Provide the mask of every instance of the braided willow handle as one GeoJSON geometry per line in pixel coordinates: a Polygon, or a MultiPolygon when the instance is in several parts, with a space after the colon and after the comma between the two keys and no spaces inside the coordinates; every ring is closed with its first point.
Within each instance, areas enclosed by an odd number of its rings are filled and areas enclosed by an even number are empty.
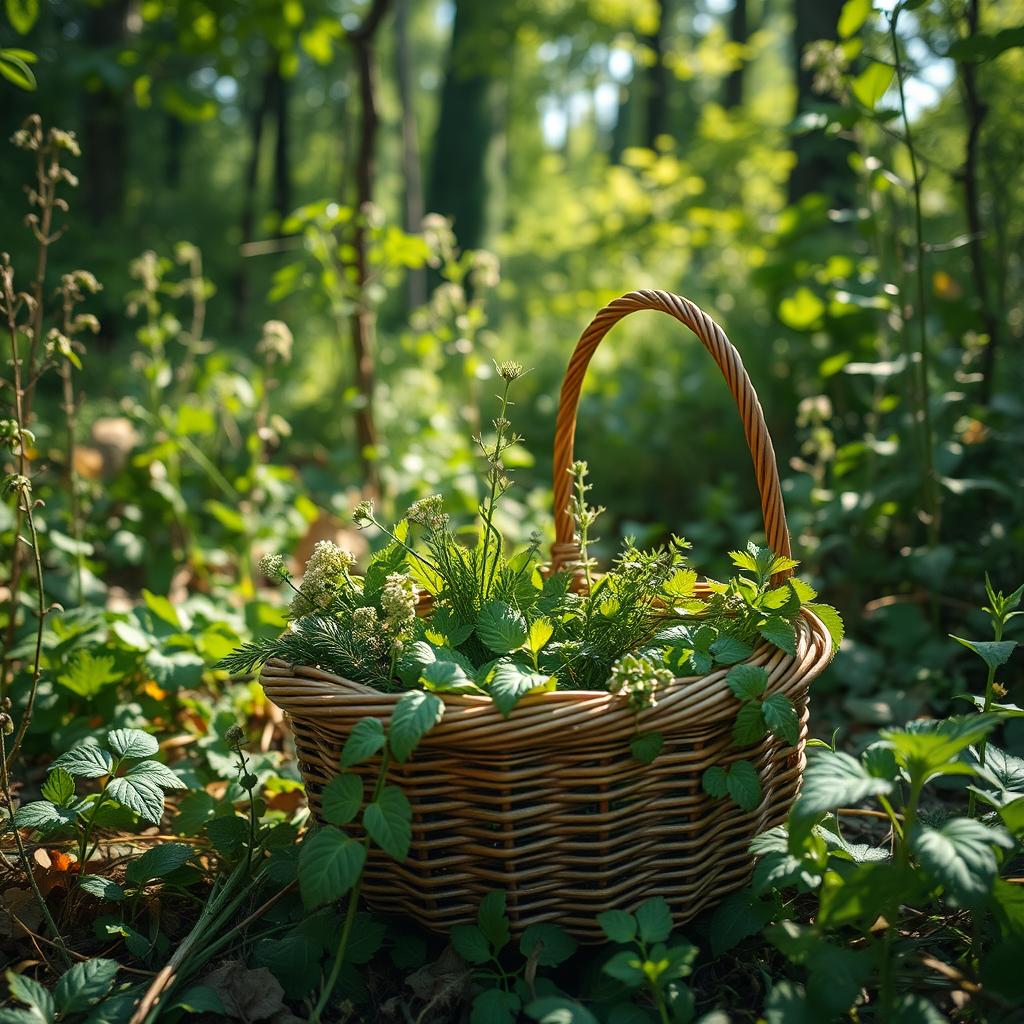
{"type": "MultiPolygon", "coordinates": [[[[569,363],[561,392],[554,439],[553,470],[555,541],[552,547],[552,570],[577,561],[581,552],[574,538],[574,522],[570,506],[572,482],[570,470],[574,460],[574,440],[581,385],[592,355],[609,330],[627,314],[640,310],[655,310],[673,316],[693,332],[716,361],[725,378],[741,416],[745,436],[752,457],[761,503],[766,538],[771,549],[777,554],[790,556],[791,548],[775,454],[761,406],[738,352],[715,321],[687,299],[665,291],[644,290],[631,292],[613,301],[598,313],[580,337],[569,363]]],[[[775,577],[779,583],[792,573],[788,571],[775,577]]]]}

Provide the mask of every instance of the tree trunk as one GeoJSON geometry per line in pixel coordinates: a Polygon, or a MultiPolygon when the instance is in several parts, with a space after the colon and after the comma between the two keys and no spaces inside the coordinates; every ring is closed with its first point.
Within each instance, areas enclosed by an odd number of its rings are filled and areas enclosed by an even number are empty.
{"type": "MultiPolygon", "coordinates": [[[[93,224],[103,226],[119,216],[123,210],[127,142],[124,95],[102,81],[96,91],[85,91],[84,98],[82,144],[84,166],[83,183],[85,205],[93,224]]],[[[116,49],[125,41],[128,0],[116,0],[112,3],[88,6],[84,22],[84,41],[90,53],[101,54],[109,51],[109,59],[114,60],[116,49]]]]}
{"type": "MultiPolygon", "coordinates": [[[[788,183],[789,201],[794,203],[809,193],[823,192],[839,205],[847,205],[852,199],[854,184],[848,161],[851,145],[833,137],[827,137],[819,130],[794,135],[792,144],[796,159],[788,183]]],[[[838,18],[845,0],[794,0],[795,16],[793,38],[794,75],[797,86],[797,115],[812,110],[821,102],[839,102],[836,96],[815,94],[813,87],[815,71],[803,65],[804,53],[810,44],[819,39],[838,40],[838,18]]]]}
{"type": "Polygon", "coordinates": [[[357,213],[353,238],[355,280],[358,296],[351,318],[351,333],[357,390],[362,400],[356,411],[356,436],[368,494],[379,494],[379,479],[376,461],[377,436],[374,413],[375,370],[373,350],[374,312],[365,295],[369,274],[366,231],[364,220],[366,209],[373,200],[373,187],[376,168],[376,144],[379,125],[376,90],[377,69],[373,47],[375,36],[391,0],[375,0],[363,23],[349,35],[355,58],[360,94],[360,129],[355,171],[357,213]]]}
{"type": "Polygon", "coordinates": [[[434,143],[429,195],[429,208],[452,218],[456,235],[463,249],[476,248],[483,244],[486,232],[487,192],[486,170],[494,137],[493,94],[494,78],[481,67],[475,50],[480,38],[479,31],[492,11],[491,0],[456,0],[451,42],[442,92],[440,113],[434,143]]]}
{"type": "Polygon", "coordinates": [[[273,202],[274,208],[282,221],[292,212],[292,187],[290,165],[289,99],[290,91],[290,83],[281,75],[279,63],[275,69],[273,83],[274,112],[276,129],[274,157],[274,183],[273,202]]]}
{"type": "MultiPolygon", "coordinates": [[[[982,218],[979,183],[978,152],[983,124],[989,110],[978,92],[976,64],[969,61],[957,64],[963,89],[967,129],[964,164],[961,173],[964,190],[972,273],[980,317],[989,341],[982,352],[982,379],[980,399],[986,406],[992,397],[994,382],[995,360],[1000,338],[1000,322],[991,303],[985,261],[985,230],[982,218]]],[[[968,0],[965,16],[967,28],[967,39],[977,35],[980,27],[980,0],[968,0]]]]}
{"type": "MultiPolygon", "coordinates": [[[[241,246],[252,241],[264,126],[271,106],[278,59],[275,53],[273,60],[273,65],[263,76],[259,99],[252,111],[250,123],[250,152],[244,179],[244,187],[240,222],[241,246]]],[[[242,330],[250,301],[250,288],[243,255],[239,253],[237,266],[232,280],[232,298],[233,302],[232,327],[236,332],[242,330]]]]}
{"type": "MultiPolygon", "coordinates": [[[[401,109],[402,161],[404,185],[403,227],[409,233],[418,232],[425,212],[420,153],[413,84],[413,63],[408,34],[410,0],[395,0],[395,71],[401,109]]],[[[409,270],[407,278],[407,306],[411,310],[424,304],[427,297],[427,282],[425,268],[409,270]]]]}
{"type": "Polygon", "coordinates": [[[654,53],[654,61],[647,70],[645,76],[646,109],[645,128],[645,145],[649,148],[654,148],[657,137],[668,133],[668,100],[670,84],[669,72],[664,59],[671,15],[669,8],[669,0],[658,0],[659,21],[656,33],[644,40],[654,53]]]}
{"type": "MultiPolygon", "coordinates": [[[[747,0],[735,0],[730,17],[730,39],[734,44],[745,45],[749,38],[748,9],[747,0]]],[[[726,109],[733,109],[741,106],[744,98],[744,62],[742,58],[740,65],[726,77],[723,103],[726,109]]]]}

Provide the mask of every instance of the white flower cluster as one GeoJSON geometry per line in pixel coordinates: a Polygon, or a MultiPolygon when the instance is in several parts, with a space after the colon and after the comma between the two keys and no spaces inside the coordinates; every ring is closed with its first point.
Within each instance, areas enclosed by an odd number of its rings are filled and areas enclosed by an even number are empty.
{"type": "Polygon", "coordinates": [[[384,614],[384,628],[395,644],[401,645],[402,641],[410,635],[412,626],[416,618],[416,595],[413,580],[407,574],[393,573],[388,576],[381,594],[381,608],[384,614]]]}
{"type": "Polygon", "coordinates": [[[354,565],[355,559],[351,554],[332,542],[324,540],[317,543],[306,565],[299,592],[292,601],[291,611],[294,618],[331,608],[338,591],[344,583],[349,569],[354,565]]]}
{"type": "Polygon", "coordinates": [[[279,554],[265,554],[259,560],[257,564],[257,570],[263,576],[270,579],[279,579],[287,576],[287,570],[285,566],[283,557],[279,554]]]}
{"type": "Polygon", "coordinates": [[[630,708],[637,711],[656,706],[657,691],[671,682],[674,674],[668,668],[658,668],[647,658],[639,655],[627,654],[618,660],[612,668],[608,686],[609,693],[626,695],[630,708]]]}
{"type": "Polygon", "coordinates": [[[447,523],[449,518],[444,510],[443,499],[441,495],[434,495],[415,501],[406,512],[406,517],[410,522],[422,525],[432,531],[442,530],[447,523]]]}

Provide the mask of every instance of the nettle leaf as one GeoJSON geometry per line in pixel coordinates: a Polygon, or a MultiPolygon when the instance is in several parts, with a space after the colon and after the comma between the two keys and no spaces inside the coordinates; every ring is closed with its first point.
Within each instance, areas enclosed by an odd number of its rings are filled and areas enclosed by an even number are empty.
{"type": "Polygon", "coordinates": [[[950,634],[950,638],[965,646],[979,656],[985,663],[989,669],[994,670],[1007,663],[1017,646],[1016,641],[973,641],[950,634]]]}
{"type": "Polygon", "coordinates": [[[471,964],[480,964],[485,963],[491,959],[491,944],[477,925],[458,925],[451,928],[450,937],[452,945],[457,953],[466,961],[471,964]]]}
{"type": "Polygon", "coordinates": [[[60,806],[67,806],[75,796],[75,784],[74,779],[66,769],[56,768],[50,771],[46,781],[41,788],[41,793],[44,798],[60,806]]]}
{"type": "Polygon", "coordinates": [[[636,919],[639,938],[644,942],[648,944],[667,941],[672,929],[672,915],[667,903],[662,897],[656,896],[645,901],[633,912],[636,919]]]}
{"type": "Polygon", "coordinates": [[[631,914],[621,910],[609,910],[598,915],[597,920],[599,925],[609,941],[623,944],[632,942],[635,937],[637,929],[636,918],[631,914]]]}
{"type": "Polygon", "coordinates": [[[48,832],[61,827],[73,825],[76,817],[76,813],[66,808],[57,806],[49,800],[40,800],[21,805],[14,813],[13,820],[16,828],[33,829],[42,832],[48,832]]]}
{"type": "Polygon", "coordinates": [[[718,798],[728,795],[744,810],[752,810],[760,803],[762,795],[760,784],[754,765],[748,761],[738,761],[727,768],[720,766],[713,766],[705,771],[702,777],[702,787],[709,795],[718,798]]]}
{"type": "Polygon", "coordinates": [[[767,687],[768,677],[768,672],[762,667],[749,664],[739,664],[730,669],[726,677],[727,685],[735,697],[740,700],[750,700],[761,696],[767,687]]]}
{"type": "Polygon", "coordinates": [[[910,845],[922,869],[932,882],[945,887],[947,898],[952,904],[976,908],[985,900],[992,888],[998,869],[994,846],[1013,849],[1014,841],[1002,827],[991,828],[974,819],[961,817],[948,820],[937,828],[923,826],[915,829],[910,839],[910,845]]]}
{"type": "Polygon", "coordinates": [[[790,699],[783,694],[777,693],[765,699],[760,708],[767,727],[778,737],[783,740],[791,746],[796,746],[799,739],[799,723],[796,711],[790,699]]]}
{"type": "Polygon", "coordinates": [[[839,806],[852,806],[870,796],[892,793],[893,783],[889,780],[871,775],[860,761],[845,753],[826,750],[817,750],[812,757],[805,773],[803,784],[792,812],[794,819],[812,820],[839,806]]]}
{"type": "Polygon", "coordinates": [[[428,643],[421,639],[405,645],[396,663],[395,670],[398,676],[406,686],[412,686],[420,676],[424,667],[436,660],[435,649],[428,643]]]}
{"type": "Polygon", "coordinates": [[[527,645],[533,654],[539,653],[551,638],[554,632],[554,625],[547,619],[542,617],[534,620],[530,625],[527,645]]]}
{"type": "Polygon", "coordinates": [[[356,817],[363,802],[364,792],[363,780],[357,775],[350,773],[344,773],[331,779],[324,788],[321,797],[322,816],[330,824],[339,826],[350,823],[356,817]]]}
{"type": "Polygon", "coordinates": [[[385,745],[385,734],[382,722],[375,718],[363,718],[358,721],[349,734],[342,749],[341,765],[347,768],[371,760],[385,745]]]}
{"type": "Polygon", "coordinates": [[[60,755],[53,763],[52,768],[63,768],[73,776],[83,778],[97,778],[110,774],[113,768],[113,759],[111,753],[94,743],[83,743],[60,755]]]}
{"type": "Polygon", "coordinates": [[[103,876],[90,874],[79,877],[79,885],[82,890],[94,897],[114,902],[122,901],[125,897],[125,893],[121,886],[112,880],[103,876]]]}
{"type": "Polygon", "coordinates": [[[891,861],[878,861],[859,865],[852,873],[841,875],[835,871],[826,871],[823,882],[818,923],[827,927],[838,927],[855,924],[867,928],[881,915],[890,919],[901,904],[911,903],[918,898],[920,883],[916,873],[909,865],[891,861]]]}
{"type": "Polygon", "coordinates": [[[55,1014],[55,1008],[53,996],[42,984],[27,976],[8,969],[5,973],[11,996],[16,1000],[30,1007],[37,1016],[29,1018],[43,1022],[52,1022],[55,1014]]]}
{"type": "Polygon", "coordinates": [[[960,753],[983,738],[999,724],[999,716],[991,713],[946,719],[940,722],[916,722],[902,730],[883,730],[880,735],[893,749],[898,759],[912,775],[919,775],[927,778],[934,774],[969,774],[973,772],[969,766],[956,760],[960,753]]]}
{"type": "Polygon", "coordinates": [[[186,783],[175,774],[173,770],[161,763],[153,760],[143,760],[132,766],[125,774],[126,778],[161,788],[178,790],[187,788],[186,783]]]}
{"type": "Polygon", "coordinates": [[[663,746],[663,736],[659,731],[634,735],[630,741],[630,750],[633,757],[642,763],[649,764],[656,759],[663,746]]]}
{"type": "Polygon", "coordinates": [[[510,925],[506,913],[507,899],[505,891],[497,890],[484,896],[479,905],[477,915],[478,927],[488,941],[495,952],[499,952],[507,943],[510,937],[510,925]]]}
{"type": "Polygon", "coordinates": [[[427,690],[433,692],[444,692],[460,694],[472,693],[477,694],[485,693],[466,673],[461,665],[450,661],[436,660],[422,668],[419,678],[419,683],[427,690]]]}
{"type": "Polygon", "coordinates": [[[102,958],[94,958],[74,965],[59,979],[54,989],[54,998],[63,1015],[82,1012],[97,1002],[109,993],[120,965],[114,960],[102,958]]]}
{"type": "Polygon", "coordinates": [[[85,649],[76,653],[65,670],[57,675],[56,679],[59,684],[77,695],[90,700],[106,687],[119,681],[123,676],[114,669],[115,658],[111,656],[98,656],[85,649]]]}
{"type": "Polygon", "coordinates": [[[525,931],[520,942],[520,951],[529,961],[532,957],[540,967],[557,967],[574,955],[577,949],[577,942],[558,926],[550,923],[542,923],[529,926],[525,931]]]}
{"type": "Polygon", "coordinates": [[[412,809],[408,799],[398,786],[385,785],[375,801],[368,805],[363,814],[363,824],[372,839],[395,860],[401,862],[407,858],[411,840],[412,809]]]}
{"type": "Polygon", "coordinates": [[[663,593],[670,597],[680,599],[689,597],[693,595],[697,579],[697,571],[686,569],[677,569],[673,575],[663,586],[663,593]]]}
{"type": "Polygon", "coordinates": [[[112,778],[108,785],[108,793],[111,798],[149,822],[159,824],[164,810],[164,794],[159,786],[144,779],[135,779],[125,776],[112,778]]]}
{"type": "Polygon", "coordinates": [[[510,661],[504,660],[497,664],[491,674],[488,689],[494,703],[505,718],[509,715],[521,698],[529,694],[554,691],[557,681],[556,677],[536,672],[510,661]]]}
{"type": "Polygon", "coordinates": [[[109,747],[116,755],[133,759],[150,757],[159,750],[159,743],[153,736],[146,732],[136,729],[118,729],[107,733],[107,743],[109,747]]]}
{"type": "Polygon", "coordinates": [[[442,719],[445,708],[443,701],[436,695],[419,691],[410,691],[402,696],[396,705],[391,720],[389,731],[389,744],[392,755],[400,763],[404,763],[416,748],[424,735],[442,719]]]}
{"type": "Polygon", "coordinates": [[[826,628],[830,635],[834,651],[838,650],[842,643],[845,633],[845,624],[841,615],[833,606],[822,603],[807,603],[806,608],[819,618],[826,628]]]}
{"type": "Polygon", "coordinates": [[[766,734],[767,728],[761,705],[755,701],[749,701],[742,706],[737,713],[732,732],[733,742],[738,746],[743,747],[752,745],[760,741],[766,734]]]}
{"type": "Polygon", "coordinates": [[[164,843],[152,848],[130,863],[125,872],[125,879],[130,885],[139,886],[155,878],[163,878],[184,865],[192,855],[191,847],[183,843],[164,843]]]}
{"type": "Polygon", "coordinates": [[[364,845],[351,838],[336,828],[327,825],[302,843],[299,857],[298,874],[301,894],[306,907],[311,908],[336,901],[352,888],[362,871],[366,853],[364,845]]]}
{"type": "Polygon", "coordinates": [[[780,616],[771,616],[759,628],[760,635],[771,644],[794,657],[796,653],[796,634],[794,625],[780,616]]]}
{"type": "Polygon", "coordinates": [[[712,643],[709,650],[716,663],[726,665],[733,665],[746,659],[753,653],[753,647],[736,638],[728,635],[723,635],[712,643]]]}
{"type": "Polygon", "coordinates": [[[505,654],[519,649],[527,640],[529,632],[525,617],[520,612],[504,602],[492,601],[482,607],[476,625],[477,635],[487,648],[498,654],[505,654]]]}

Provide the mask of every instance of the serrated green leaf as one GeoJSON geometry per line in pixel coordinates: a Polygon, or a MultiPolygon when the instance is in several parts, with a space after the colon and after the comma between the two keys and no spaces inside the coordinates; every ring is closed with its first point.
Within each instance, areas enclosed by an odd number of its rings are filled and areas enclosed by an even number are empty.
{"type": "Polygon", "coordinates": [[[111,778],[107,791],[111,798],[149,822],[159,824],[164,810],[164,794],[160,787],[144,779],[134,779],[127,776],[111,778]]]}
{"type": "Polygon", "coordinates": [[[489,988],[479,993],[474,997],[469,1018],[469,1024],[516,1024],[521,1006],[521,1000],[517,994],[500,988],[489,988]]]}
{"type": "Polygon", "coordinates": [[[731,636],[725,635],[720,637],[712,643],[709,649],[716,663],[726,665],[733,665],[746,659],[754,652],[751,646],[731,636]]]}
{"type": "Polygon", "coordinates": [[[869,796],[890,794],[893,789],[893,781],[871,775],[860,761],[845,753],[819,749],[811,759],[805,774],[803,784],[792,814],[794,819],[815,820],[823,814],[840,806],[854,806],[869,796]]]}
{"type": "Polygon", "coordinates": [[[123,677],[114,669],[115,659],[110,656],[98,656],[85,649],[76,653],[65,670],[57,675],[57,683],[81,697],[91,700],[106,687],[117,682],[123,677]]]}
{"type": "Polygon", "coordinates": [[[70,803],[75,794],[75,780],[67,770],[59,767],[50,771],[46,781],[41,788],[41,793],[44,798],[59,806],[65,806],[70,803]]]}
{"type": "Polygon", "coordinates": [[[490,944],[478,926],[474,925],[457,925],[452,928],[450,934],[451,943],[455,950],[467,963],[476,964],[486,963],[491,957],[491,949],[490,944]]]}
{"type": "Polygon", "coordinates": [[[250,826],[247,820],[232,813],[216,817],[206,823],[205,829],[210,842],[214,850],[223,857],[232,860],[240,856],[250,837],[250,826]]]}
{"type": "Polygon", "coordinates": [[[768,672],[762,667],[744,663],[733,666],[729,671],[726,677],[727,684],[731,692],[737,699],[746,701],[759,697],[764,693],[768,680],[768,672]]]}
{"type": "Polygon", "coordinates": [[[102,958],[94,958],[74,965],[59,979],[54,989],[54,999],[63,1015],[83,1012],[109,993],[120,965],[114,960],[102,958]]]}
{"type": "Polygon", "coordinates": [[[602,969],[604,973],[631,987],[640,987],[645,981],[645,975],[642,968],[643,962],[637,953],[631,950],[624,950],[617,953],[606,962],[602,969]]]}
{"type": "Polygon", "coordinates": [[[396,761],[403,764],[416,748],[423,736],[442,719],[445,707],[443,701],[436,695],[418,691],[410,691],[402,696],[396,705],[391,720],[388,736],[389,747],[396,761]]]}
{"type": "Polygon", "coordinates": [[[504,602],[491,601],[481,609],[476,626],[477,635],[487,648],[497,654],[506,654],[519,649],[527,640],[529,633],[525,617],[520,612],[504,602]]]}
{"type": "Polygon", "coordinates": [[[795,709],[790,699],[783,694],[777,693],[766,698],[760,706],[764,721],[769,729],[779,738],[783,740],[791,746],[796,746],[799,739],[799,720],[795,709]]]}
{"type": "Polygon", "coordinates": [[[773,616],[768,618],[759,629],[760,635],[766,640],[786,653],[795,656],[796,652],[796,634],[793,624],[778,616],[773,616]]]}
{"type": "Polygon", "coordinates": [[[504,660],[497,664],[490,675],[488,686],[488,690],[496,707],[504,717],[508,716],[520,700],[528,694],[554,691],[557,681],[556,677],[533,671],[510,661],[504,660]]]}
{"type": "Polygon", "coordinates": [[[488,941],[495,952],[500,951],[510,939],[510,924],[507,917],[506,908],[507,899],[504,890],[497,890],[484,896],[479,905],[477,915],[478,927],[488,941]]]}
{"type": "Polygon", "coordinates": [[[635,917],[631,914],[621,910],[612,910],[600,913],[596,920],[609,941],[622,944],[632,942],[636,934],[637,924],[635,917]]]}
{"type": "Polygon", "coordinates": [[[341,765],[347,768],[371,760],[385,745],[385,734],[382,722],[375,718],[363,718],[358,721],[349,734],[342,749],[341,765]]]}
{"type": "Polygon", "coordinates": [[[831,638],[834,651],[838,650],[842,643],[845,633],[845,625],[841,615],[835,608],[830,605],[821,603],[809,603],[804,606],[818,617],[826,628],[831,638]]]}
{"type": "Polygon", "coordinates": [[[113,766],[113,759],[110,753],[97,745],[92,743],[83,743],[60,755],[52,764],[53,768],[63,768],[73,776],[84,778],[98,778],[111,773],[113,766]]]}
{"type": "Polygon", "coordinates": [[[363,802],[364,792],[363,780],[357,775],[350,773],[344,773],[331,779],[324,788],[321,797],[321,806],[324,819],[330,824],[339,826],[347,824],[353,820],[359,812],[363,802]]]}
{"type": "Polygon", "coordinates": [[[461,665],[450,661],[437,660],[422,667],[419,679],[420,685],[425,689],[432,692],[443,692],[461,694],[472,693],[481,694],[485,692],[466,673],[461,665]]]}
{"type": "Polygon", "coordinates": [[[758,806],[762,798],[762,792],[757,772],[753,764],[748,761],[742,760],[734,763],[730,766],[726,776],[728,792],[736,804],[743,810],[752,810],[758,806]]]}
{"type": "Polygon", "coordinates": [[[728,792],[727,772],[722,766],[714,765],[705,770],[702,776],[702,787],[706,793],[717,799],[725,796],[728,792]]]}
{"type": "Polygon", "coordinates": [[[132,766],[125,774],[125,778],[138,781],[161,788],[179,790],[187,788],[186,783],[167,766],[154,760],[143,760],[132,766]]]}
{"type": "Polygon", "coordinates": [[[657,896],[644,901],[635,911],[634,915],[636,919],[639,938],[644,942],[648,944],[667,941],[672,929],[672,915],[667,903],[663,897],[657,896]]]}
{"type": "Polygon", "coordinates": [[[938,722],[917,721],[903,730],[882,730],[881,737],[891,746],[900,762],[912,774],[926,779],[937,774],[970,774],[974,772],[970,766],[956,760],[959,754],[982,739],[999,724],[999,716],[992,714],[979,714],[963,717],[954,717],[938,722]]]}
{"type": "Polygon", "coordinates": [[[298,872],[301,894],[306,907],[311,908],[336,901],[352,888],[361,873],[365,859],[365,847],[334,827],[328,826],[319,830],[303,842],[300,852],[298,872]]]}
{"type": "Polygon", "coordinates": [[[392,785],[385,785],[375,801],[366,806],[363,816],[363,824],[372,839],[395,860],[402,861],[407,857],[411,841],[412,808],[405,794],[399,787],[392,785]]]}
{"type": "Polygon", "coordinates": [[[55,1013],[55,1008],[53,996],[42,984],[27,976],[8,969],[5,973],[11,995],[14,999],[28,1006],[38,1015],[37,1020],[49,1023],[53,1021],[55,1013]]]}
{"type": "Polygon", "coordinates": [[[557,967],[576,953],[577,941],[556,925],[549,923],[540,923],[527,927],[520,941],[520,952],[529,960],[535,957],[535,962],[542,967],[557,967]]]}
{"type": "Polygon", "coordinates": [[[922,869],[932,882],[945,888],[948,900],[954,905],[977,907],[981,905],[991,890],[998,871],[998,862],[994,850],[996,846],[1011,850],[1015,843],[1003,828],[991,828],[974,819],[962,817],[950,819],[937,828],[922,826],[914,830],[910,838],[910,846],[922,869]]]}
{"type": "Polygon", "coordinates": [[[554,632],[554,627],[548,619],[542,617],[534,620],[530,625],[527,644],[533,654],[539,653],[551,638],[554,632]]]}
{"type": "Polygon", "coordinates": [[[994,670],[1007,663],[1018,644],[1014,641],[972,641],[950,634],[950,637],[979,656],[985,663],[988,668],[994,670]]]}
{"type": "Polygon", "coordinates": [[[87,874],[79,877],[79,885],[82,890],[94,897],[114,902],[119,902],[125,898],[125,893],[121,886],[111,879],[99,875],[87,874]]]}
{"type": "Polygon", "coordinates": [[[34,829],[41,832],[48,832],[58,828],[73,825],[76,817],[75,813],[67,808],[59,807],[47,800],[41,800],[27,803],[20,806],[14,813],[14,825],[20,829],[34,829]]]}
{"type": "Polygon", "coordinates": [[[156,878],[162,878],[184,865],[191,856],[191,848],[185,843],[164,843],[151,848],[129,864],[125,872],[125,881],[134,886],[138,886],[156,878]]]}
{"type": "Polygon", "coordinates": [[[107,745],[117,756],[135,759],[146,758],[151,756],[159,751],[159,743],[153,736],[146,732],[136,729],[120,729],[107,732],[107,745]]]}
{"type": "Polygon", "coordinates": [[[747,888],[728,895],[715,909],[710,920],[710,933],[712,953],[716,958],[732,949],[744,939],[759,932],[771,919],[777,909],[773,904],[755,898],[751,890],[747,888]]]}
{"type": "Polygon", "coordinates": [[[663,746],[663,736],[659,731],[634,735],[630,741],[630,750],[633,757],[644,764],[650,764],[656,759],[663,746]]]}

